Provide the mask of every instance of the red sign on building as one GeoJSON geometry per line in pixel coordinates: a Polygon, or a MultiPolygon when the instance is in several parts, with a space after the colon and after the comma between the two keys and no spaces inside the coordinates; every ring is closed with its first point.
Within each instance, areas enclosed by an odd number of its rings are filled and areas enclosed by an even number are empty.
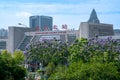
{"type": "Polygon", "coordinates": [[[45,26],[44,29],[44,31],[49,31],[49,27],[47,26],[45,26]]]}
{"type": "Polygon", "coordinates": [[[36,31],[40,31],[40,27],[38,26],[36,26],[36,31]]]}

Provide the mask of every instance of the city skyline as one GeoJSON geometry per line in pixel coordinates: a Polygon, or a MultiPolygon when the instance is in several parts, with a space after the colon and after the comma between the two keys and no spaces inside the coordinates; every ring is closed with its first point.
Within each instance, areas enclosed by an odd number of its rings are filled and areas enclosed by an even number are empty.
{"type": "Polygon", "coordinates": [[[10,26],[18,26],[18,23],[21,23],[26,25],[29,26],[29,16],[39,15],[52,16],[53,18],[53,25],[58,25],[58,28],[61,29],[61,25],[66,24],[67,24],[69,29],[76,28],[74,29],[78,29],[80,24],[80,22],[87,22],[90,16],[90,14],[93,8],[95,9],[99,20],[100,20],[101,23],[104,23],[113,24],[115,30],[116,29],[120,29],[120,23],[119,25],[120,17],[120,5],[119,7],[120,0],[91,0],[93,1],[87,0],[33,0],[14,0],[10,1],[5,0],[1,0],[0,3],[0,24],[1,22],[0,28],[4,28],[7,29],[9,25],[10,26]]]}

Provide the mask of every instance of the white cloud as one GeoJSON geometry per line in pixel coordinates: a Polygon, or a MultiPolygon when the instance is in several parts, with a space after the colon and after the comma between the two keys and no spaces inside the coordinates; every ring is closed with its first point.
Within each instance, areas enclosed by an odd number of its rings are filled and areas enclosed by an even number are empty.
{"type": "Polygon", "coordinates": [[[28,12],[17,12],[16,15],[16,17],[21,18],[25,18],[31,16],[32,14],[28,12]]]}

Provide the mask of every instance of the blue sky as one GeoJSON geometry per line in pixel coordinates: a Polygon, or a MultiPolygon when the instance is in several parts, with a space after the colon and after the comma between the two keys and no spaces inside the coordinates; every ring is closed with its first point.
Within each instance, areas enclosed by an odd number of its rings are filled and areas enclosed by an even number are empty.
{"type": "Polygon", "coordinates": [[[120,4],[119,6],[120,0],[0,0],[0,24],[1,22],[0,28],[8,28],[8,26],[21,26],[17,24],[20,23],[27,25],[28,27],[29,25],[29,16],[34,15],[41,15],[52,16],[53,18],[53,24],[58,25],[58,28],[61,29],[61,25],[63,24],[67,24],[69,29],[76,28],[74,29],[78,29],[80,24],[80,22],[86,22],[89,18],[91,12],[93,8],[96,10],[98,17],[101,23],[104,23],[113,24],[115,30],[116,29],[120,29],[120,4]]]}

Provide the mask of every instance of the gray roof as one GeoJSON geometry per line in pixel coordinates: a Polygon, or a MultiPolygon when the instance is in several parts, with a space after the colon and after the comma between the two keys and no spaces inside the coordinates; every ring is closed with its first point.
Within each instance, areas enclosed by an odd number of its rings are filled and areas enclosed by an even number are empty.
{"type": "Polygon", "coordinates": [[[100,22],[97,16],[95,9],[93,9],[91,13],[90,17],[88,21],[90,23],[100,23],[100,22]]]}

